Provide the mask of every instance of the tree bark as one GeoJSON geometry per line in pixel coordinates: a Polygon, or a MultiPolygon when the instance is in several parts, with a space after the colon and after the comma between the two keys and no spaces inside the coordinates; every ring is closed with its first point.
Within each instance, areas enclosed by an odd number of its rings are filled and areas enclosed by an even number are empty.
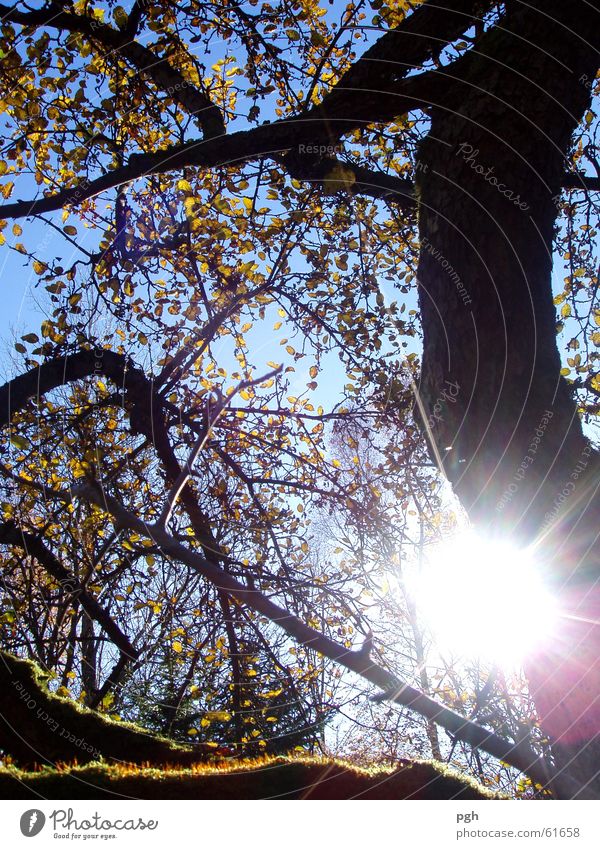
{"type": "MultiPolygon", "coordinates": [[[[586,440],[569,386],[561,376],[551,284],[553,230],[571,137],[590,102],[589,80],[594,80],[600,57],[600,2],[536,0],[527,4],[509,3],[506,18],[479,40],[477,48],[454,64],[458,82],[443,106],[433,109],[430,135],[421,144],[418,193],[421,248],[418,277],[424,336],[424,352],[420,393],[423,403],[422,418],[432,450],[474,523],[488,536],[511,536],[522,545],[533,544],[552,585],[561,596],[565,616],[550,645],[528,661],[526,670],[542,726],[553,742],[557,764],[582,780],[581,797],[598,790],[597,766],[600,754],[600,629],[596,623],[600,605],[598,552],[593,549],[599,504],[599,457],[586,440]]],[[[502,611],[510,628],[510,611],[502,611]]]]}

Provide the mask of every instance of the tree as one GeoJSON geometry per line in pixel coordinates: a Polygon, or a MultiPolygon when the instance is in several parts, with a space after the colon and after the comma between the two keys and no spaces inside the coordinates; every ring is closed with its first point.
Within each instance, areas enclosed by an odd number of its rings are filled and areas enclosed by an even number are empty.
{"type": "MultiPolygon", "coordinates": [[[[287,396],[294,367],[309,355],[306,389],[314,392],[330,351],[337,350],[350,377],[346,394],[386,427],[408,410],[416,373],[414,309],[386,303],[379,286],[390,279],[404,295],[416,278],[424,345],[416,411],[433,457],[479,528],[536,545],[568,614],[564,633],[526,669],[534,699],[563,778],[584,776],[580,794],[598,794],[595,766],[599,748],[596,530],[598,457],[582,430],[582,418],[594,414],[598,389],[592,239],[595,179],[582,170],[595,152],[590,101],[598,66],[598,2],[450,0],[387,4],[374,0],[372,25],[387,30],[357,59],[368,4],[349,4],[334,28],[331,12],[312,2],[247,10],[232,3],[134,3],[128,12],[112,2],[41,3],[38,8],[1,6],[3,108],[9,125],[3,163],[4,197],[41,185],[41,198],[8,201],[0,210],[19,239],[22,217],[42,220],[82,256],[69,266],[17,241],[52,299],[52,315],[17,345],[27,369],[3,387],[0,410],[17,452],[2,468],[8,491],[1,539],[12,546],[23,543],[60,590],[76,593],[87,631],[74,630],[70,639],[90,639],[89,618],[103,628],[120,654],[95,699],[104,697],[139,651],[89,589],[91,576],[106,554],[104,581],[120,574],[129,555],[174,559],[207,580],[234,658],[240,655],[238,615],[251,630],[270,618],[305,646],[342,662],[396,698],[498,753],[493,740],[395,679],[346,639],[342,647],[323,632],[356,613],[348,590],[335,591],[335,576],[313,576],[305,554],[306,506],[331,501],[348,510],[364,510],[322,448],[325,416],[301,391],[287,396]],[[576,378],[570,384],[562,373],[552,289],[552,247],[555,238],[570,245],[562,318],[582,318],[583,330],[570,341],[576,378]],[[256,371],[246,337],[277,310],[297,341],[286,340],[287,370],[256,371]],[[89,530],[87,571],[69,571],[60,561],[72,541],[86,549],[79,527],[89,530]],[[70,217],[76,213],[95,233],[88,251],[70,217]],[[443,418],[434,415],[447,382],[457,391],[443,418]],[[204,63],[219,38],[228,46],[209,72],[204,63]],[[325,603],[334,615],[318,623],[312,614],[325,603]],[[54,438],[61,419],[64,439],[54,438]]],[[[544,780],[544,768],[516,745],[513,762],[544,780]]],[[[397,467],[410,452],[410,436],[398,446],[397,467]]],[[[138,601],[159,608],[168,595],[138,601]]],[[[317,665],[305,656],[309,679],[317,665]]]]}

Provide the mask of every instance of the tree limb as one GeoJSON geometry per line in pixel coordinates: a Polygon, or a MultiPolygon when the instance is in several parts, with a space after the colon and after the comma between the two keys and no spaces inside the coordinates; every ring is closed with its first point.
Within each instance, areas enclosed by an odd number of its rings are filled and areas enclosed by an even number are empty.
{"type": "MultiPolygon", "coordinates": [[[[128,29],[118,30],[96,19],[66,11],[54,2],[39,10],[22,11],[17,7],[0,6],[0,19],[28,27],[47,26],[72,33],[78,33],[102,46],[106,50],[118,53],[140,72],[149,78],[157,87],[197,120],[203,130],[205,139],[223,135],[226,130],[221,112],[212,102],[206,93],[198,89],[164,58],[157,56],[153,50],[135,41],[128,29]]],[[[141,4],[135,4],[139,11],[132,10],[131,25],[137,29],[141,12],[141,4]]]]}
{"type": "Polygon", "coordinates": [[[119,527],[127,528],[145,536],[150,536],[163,553],[187,565],[214,585],[266,617],[284,630],[298,642],[311,650],[319,652],[379,687],[387,699],[403,705],[440,724],[458,738],[477,748],[481,748],[525,773],[538,783],[545,785],[557,780],[574,795],[579,788],[573,780],[563,776],[558,779],[549,763],[533,753],[529,746],[521,742],[513,743],[504,739],[449,709],[402,681],[367,657],[364,652],[350,650],[315,630],[256,590],[247,587],[203,556],[182,546],[161,528],[147,523],[125,509],[116,499],[89,482],[73,489],[73,495],[95,504],[110,514],[119,527]]]}
{"type": "Polygon", "coordinates": [[[592,191],[600,191],[600,177],[589,176],[577,173],[568,173],[563,179],[562,184],[564,188],[592,191]]]}
{"type": "MultiPolygon", "coordinates": [[[[427,0],[418,9],[402,21],[400,25],[386,33],[357,61],[351,66],[317,108],[326,120],[337,117],[358,116],[356,110],[360,109],[361,121],[373,122],[373,94],[378,95],[384,107],[390,108],[390,94],[399,92],[398,82],[404,80],[408,73],[420,67],[467,30],[492,3],[479,0],[427,0]]],[[[331,132],[338,137],[338,126],[334,124],[331,132]]],[[[421,80],[431,75],[422,73],[421,80]]],[[[412,77],[411,82],[420,78],[412,77]]]]}
{"type": "Polygon", "coordinates": [[[0,523],[0,544],[6,544],[19,547],[28,555],[33,557],[45,570],[48,574],[55,578],[61,587],[77,598],[88,615],[99,624],[125,657],[129,660],[137,659],[139,654],[126,636],[105,609],[87,591],[72,572],[67,570],[40,538],[19,528],[15,522],[11,520],[0,523]]]}

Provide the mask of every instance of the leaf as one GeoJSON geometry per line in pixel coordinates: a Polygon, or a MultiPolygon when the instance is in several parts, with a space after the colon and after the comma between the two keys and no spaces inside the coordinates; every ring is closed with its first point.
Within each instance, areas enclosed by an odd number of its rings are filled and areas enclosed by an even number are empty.
{"type": "Polygon", "coordinates": [[[177,653],[181,653],[183,649],[183,644],[179,641],[174,641],[172,644],[172,649],[177,653]]]}
{"type": "Polygon", "coordinates": [[[25,437],[21,435],[17,434],[11,434],[10,441],[13,446],[22,451],[29,449],[31,445],[30,441],[25,437]]]}
{"type": "Polygon", "coordinates": [[[210,722],[215,721],[227,722],[232,719],[232,715],[225,711],[213,711],[205,713],[205,719],[210,722]]]}

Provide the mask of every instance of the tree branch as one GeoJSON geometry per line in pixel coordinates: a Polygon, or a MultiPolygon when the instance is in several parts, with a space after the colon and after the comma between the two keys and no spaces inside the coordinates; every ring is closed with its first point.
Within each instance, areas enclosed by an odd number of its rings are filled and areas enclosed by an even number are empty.
{"type": "Polygon", "coordinates": [[[99,624],[125,657],[129,660],[137,659],[139,654],[125,635],[107,612],[87,591],[81,584],[73,573],[67,570],[40,538],[19,528],[13,520],[0,523],[0,543],[19,547],[28,555],[33,557],[59,584],[66,591],[79,599],[81,605],[88,615],[99,624]]]}
{"type": "MultiPolygon", "coordinates": [[[[318,107],[326,120],[337,116],[354,117],[369,122],[376,120],[373,116],[374,98],[381,98],[383,107],[389,109],[390,93],[398,93],[398,82],[404,80],[408,73],[419,68],[442,50],[445,46],[461,36],[493,4],[488,0],[427,0],[398,26],[385,34],[357,61],[352,65],[318,107]]],[[[424,74],[419,77],[411,77],[412,81],[431,76],[424,74]]],[[[331,130],[336,135],[339,127],[334,125],[331,130]]]]}
{"type": "Polygon", "coordinates": [[[415,187],[412,180],[376,171],[331,157],[308,156],[294,151],[286,155],[282,160],[290,176],[299,180],[317,182],[327,190],[338,188],[342,183],[347,193],[383,199],[397,204],[405,209],[416,208],[415,187]]]}
{"type": "Polygon", "coordinates": [[[147,0],[135,0],[129,13],[126,25],[123,31],[126,37],[133,40],[136,37],[140,24],[149,4],[147,0]]]}
{"type": "Polygon", "coordinates": [[[114,498],[88,482],[74,489],[73,495],[95,504],[110,514],[119,527],[127,528],[152,539],[163,553],[183,563],[201,575],[220,590],[224,591],[266,617],[307,648],[320,653],[379,687],[387,699],[403,705],[436,722],[460,739],[477,748],[481,748],[527,774],[535,781],[543,785],[558,781],[574,795],[579,788],[574,781],[561,775],[559,780],[550,764],[536,755],[524,742],[513,743],[502,738],[454,712],[402,681],[367,657],[364,652],[350,650],[315,630],[256,590],[247,587],[201,555],[184,547],[158,526],[148,524],[127,510],[114,498]]]}
{"type": "MultiPolygon", "coordinates": [[[[129,512],[111,496],[88,482],[66,493],[46,491],[47,496],[70,501],[75,497],[82,497],[110,513],[119,528],[128,528],[146,537],[150,536],[163,553],[180,561],[212,583],[216,588],[227,593],[268,618],[305,646],[326,656],[379,687],[386,698],[410,708],[445,728],[458,738],[509,763],[541,784],[547,784],[553,775],[551,767],[521,742],[514,744],[499,737],[438,703],[373,662],[360,651],[351,651],[310,627],[253,588],[247,587],[205,557],[180,545],[159,525],[149,525],[129,512]]],[[[153,391],[151,382],[123,356],[109,351],[81,351],[70,356],[55,359],[14,379],[0,388],[0,426],[9,422],[11,417],[31,399],[73,380],[101,373],[125,388],[138,404],[149,403],[148,393],[153,391]]],[[[174,467],[170,473],[174,481],[180,469],[174,467]]]]}
{"type": "MultiPolygon", "coordinates": [[[[149,48],[135,41],[127,26],[124,30],[117,30],[96,19],[66,11],[54,2],[40,10],[22,11],[17,8],[0,5],[0,19],[28,27],[47,26],[72,33],[78,33],[97,43],[107,50],[116,52],[147,77],[165,94],[170,97],[189,114],[194,115],[202,128],[205,139],[225,134],[224,121],[220,111],[212,102],[206,93],[198,89],[164,58],[158,56],[149,48]]],[[[142,10],[141,5],[136,3],[130,17],[131,25],[137,29],[142,10]]]]}
{"type": "Polygon", "coordinates": [[[205,142],[195,140],[151,154],[132,154],[127,165],[109,172],[93,180],[85,179],[76,185],[46,197],[30,200],[20,200],[0,206],[0,216],[7,218],[20,218],[52,212],[67,206],[72,206],[141,177],[180,169],[188,166],[210,168],[224,164],[277,155],[292,150],[288,169],[291,176],[304,175],[304,179],[325,181],[326,174],[339,165],[354,175],[352,191],[376,198],[387,197],[408,208],[414,207],[413,186],[409,180],[373,171],[363,167],[328,158],[321,164],[317,157],[305,157],[302,150],[320,139],[326,147],[324,123],[316,113],[301,119],[289,119],[205,142]]]}
{"type": "Polygon", "coordinates": [[[29,400],[40,397],[59,386],[94,375],[103,375],[110,378],[119,388],[134,393],[134,397],[146,392],[140,399],[148,405],[151,399],[149,382],[143,373],[138,369],[124,356],[107,350],[100,349],[95,351],[85,350],[55,358],[18,376],[0,387],[0,427],[6,426],[14,415],[24,407],[29,400]]]}
{"type": "Polygon", "coordinates": [[[594,191],[600,191],[600,177],[589,176],[577,173],[569,173],[563,179],[562,184],[564,188],[579,190],[594,191]]]}

